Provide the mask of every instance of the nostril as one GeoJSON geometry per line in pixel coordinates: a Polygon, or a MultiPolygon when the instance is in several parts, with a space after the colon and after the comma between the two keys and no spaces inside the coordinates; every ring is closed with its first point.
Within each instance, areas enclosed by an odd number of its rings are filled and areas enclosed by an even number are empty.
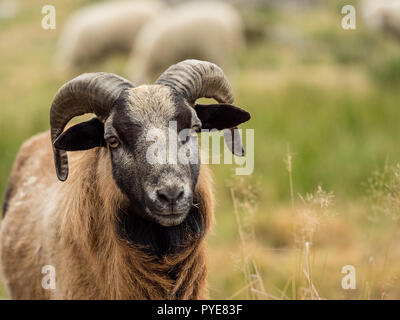
{"type": "Polygon", "coordinates": [[[171,188],[169,189],[165,189],[157,190],[157,195],[160,201],[166,203],[173,204],[177,202],[179,200],[183,198],[184,192],[182,189],[175,188],[171,188]]]}
{"type": "Polygon", "coordinates": [[[182,197],[183,199],[184,192],[185,191],[181,190],[178,195],[176,199],[177,201],[181,199],[182,197]]]}
{"type": "Polygon", "coordinates": [[[162,202],[169,202],[169,198],[161,191],[157,191],[157,194],[160,200],[162,200],[162,202]]]}

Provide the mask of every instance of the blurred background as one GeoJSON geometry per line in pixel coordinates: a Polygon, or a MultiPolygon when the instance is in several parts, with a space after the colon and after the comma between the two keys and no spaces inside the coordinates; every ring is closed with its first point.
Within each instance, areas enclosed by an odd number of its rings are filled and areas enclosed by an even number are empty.
{"type": "MultiPolygon", "coordinates": [[[[230,79],[237,104],[251,112],[253,119],[241,127],[255,129],[255,169],[251,176],[234,176],[235,165],[212,165],[216,183],[216,225],[208,237],[209,253],[209,295],[213,299],[400,299],[400,238],[398,222],[400,211],[400,127],[400,20],[399,1],[283,0],[241,0],[186,3],[189,1],[143,1],[141,8],[109,7],[121,1],[0,0],[0,194],[2,199],[12,164],[22,142],[34,134],[49,129],[49,108],[56,91],[62,84],[82,72],[95,71],[113,72],[133,80],[136,84],[153,80],[165,67],[188,57],[210,60],[222,66],[230,79]],[[356,30],[342,28],[343,5],[353,5],[356,11],[356,30]],[[356,288],[347,290],[342,288],[342,267],[353,265],[356,273],[356,288]],[[41,22],[50,11],[41,12],[45,5],[53,5],[56,11],[56,28],[45,30],[41,22]]],[[[0,285],[0,298],[7,298],[6,292],[0,285]]]]}

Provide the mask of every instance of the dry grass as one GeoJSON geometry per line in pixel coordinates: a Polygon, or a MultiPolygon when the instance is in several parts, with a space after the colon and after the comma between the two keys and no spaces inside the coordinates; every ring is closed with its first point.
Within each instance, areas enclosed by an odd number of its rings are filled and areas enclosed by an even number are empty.
{"type": "MultiPolygon", "coordinates": [[[[235,252],[231,258],[235,266],[235,271],[224,269],[224,272],[240,272],[243,282],[227,299],[309,299],[313,300],[328,299],[388,299],[399,298],[399,230],[397,222],[400,211],[400,165],[392,166],[387,165],[382,171],[376,171],[366,183],[366,191],[367,199],[355,205],[337,205],[333,192],[327,192],[319,185],[313,193],[295,196],[293,173],[293,155],[288,148],[286,162],[288,174],[288,191],[291,196],[291,207],[274,208],[269,212],[274,216],[268,218],[271,229],[266,230],[265,207],[260,209],[258,196],[259,190],[245,178],[233,178],[229,185],[238,234],[237,244],[230,245],[230,249],[224,248],[213,254],[222,255],[226,259],[222,252],[228,250],[235,252]],[[356,270],[356,290],[346,290],[341,287],[342,278],[346,275],[340,272],[345,265],[353,265],[356,270]],[[277,239],[267,241],[262,237],[267,234],[277,239]],[[381,228],[387,229],[383,238],[381,228]],[[352,220],[345,216],[350,213],[352,220]],[[265,243],[272,243],[272,247],[265,243]]],[[[211,273],[218,273],[216,266],[213,262],[211,273]]],[[[220,298],[219,294],[211,288],[211,295],[220,298]]],[[[230,265],[225,261],[225,266],[230,265]]]]}

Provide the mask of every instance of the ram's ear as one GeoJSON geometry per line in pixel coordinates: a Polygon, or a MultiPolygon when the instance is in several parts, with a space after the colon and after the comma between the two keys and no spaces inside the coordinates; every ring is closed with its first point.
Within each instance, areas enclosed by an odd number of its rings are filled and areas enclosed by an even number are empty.
{"type": "Polygon", "coordinates": [[[224,137],[227,146],[232,153],[237,156],[244,156],[244,151],[240,135],[237,129],[238,125],[249,120],[251,116],[247,111],[233,105],[227,104],[221,104],[205,105],[195,104],[195,111],[202,123],[202,129],[213,129],[224,130],[224,137]]]}
{"type": "Polygon", "coordinates": [[[94,118],[88,121],[80,123],[70,128],[64,132],[56,139],[53,146],[57,149],[68,151],[72,151],[87,150],[93,148],[107,145],[104,139],[104,125],[98,118],[94,118]]]}
{"type": "Polygon", "coordinates": [[[201,121],[203,129],[215,129],[219,130],[228,129],[236,127],[240,124],[249,120],[251,115],[246,111],[240,108],[233,105],[227,104],[217,104],[207,105],[195,104],[195,110],[197,115],[201,121]]]}

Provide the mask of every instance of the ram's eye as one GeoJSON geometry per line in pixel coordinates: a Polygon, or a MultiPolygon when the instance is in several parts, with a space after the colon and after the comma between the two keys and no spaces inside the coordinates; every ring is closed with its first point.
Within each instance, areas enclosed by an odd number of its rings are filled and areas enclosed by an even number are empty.
{"type": "Polygon", "coordinates": [[[112,137],[108,139],[107,140],[108,145],[112,148],[116,148],[120,145],[120,141],[115,137],[112,137]]]}

